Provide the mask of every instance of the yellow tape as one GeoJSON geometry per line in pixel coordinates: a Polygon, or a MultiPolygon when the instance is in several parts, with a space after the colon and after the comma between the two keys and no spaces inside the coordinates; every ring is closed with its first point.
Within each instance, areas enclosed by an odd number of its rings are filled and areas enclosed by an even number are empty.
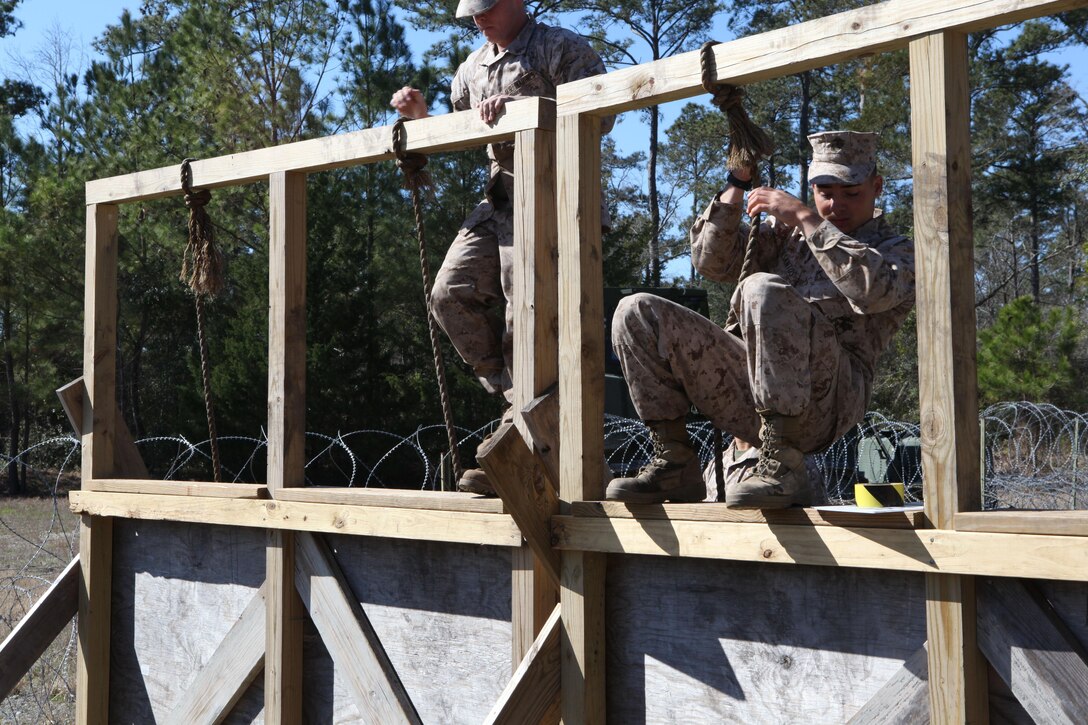
{"type": "Polygon", "coordinates": [[[863,508],[899,507],[904,505],[904,483],[858,483],[854,486],[856,506],[863,508]]]}

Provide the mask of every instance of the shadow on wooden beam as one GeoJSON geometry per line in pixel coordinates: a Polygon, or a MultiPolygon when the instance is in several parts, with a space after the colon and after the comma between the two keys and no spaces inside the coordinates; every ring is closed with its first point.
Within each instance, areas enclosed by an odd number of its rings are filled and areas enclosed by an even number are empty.
{"type": "Polygon", "coordinates": [[[559,632],[561,626],[560,609],[557,605],[485,721],[486,725],[516,725],[559,722],[560,673],[559,632]]]}

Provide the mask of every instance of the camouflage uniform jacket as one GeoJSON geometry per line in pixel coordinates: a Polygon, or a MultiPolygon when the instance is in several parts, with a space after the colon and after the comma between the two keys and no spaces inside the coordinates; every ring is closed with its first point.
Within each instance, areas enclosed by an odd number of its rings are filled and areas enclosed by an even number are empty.
{"type": "MultiPolygon", "coordinates": [[[[825,220],[809,239],[800,230],[771,219],[761,226],[751,270],[779,275],[822,312],[834,327],[840,344],[860,365],[867,382],[872,382],[876,361],[914,305],[914,254],[912,241],[897,234],[879,213],[849,236],[825,220]]],[[[748,226],[741,224],[741,208],[715,199],[691,228],[692,260],[699,273],[715,281],[735,281],[738,277],[748,236],[748,226]]],[[[737,307],[740,302],[735,294],[731,305],[737,307]]]]}
{"type": "MultiPolygon", "coordinates": [[[[537,23],[530,17],[515,40],[502,51],[489,41],[471,54],[458,68],[451,85],[451,100],[454,112],[476,107],[481,101],[495,95],[555,97],[558,85],[606,72],[603,61],[583,38],[567,30],[537,23]]],[[[488,186],[489,195],[498,203],[513,197],[513,141],[488,145],[488,152],[491,162],[491,180],[488,186]],[[496,188],[499,177],[505,182],[500,190],[496,188]]],[[[613,116],[602,120],[602,133],[607,133],[612,128],[613,116]]]]}

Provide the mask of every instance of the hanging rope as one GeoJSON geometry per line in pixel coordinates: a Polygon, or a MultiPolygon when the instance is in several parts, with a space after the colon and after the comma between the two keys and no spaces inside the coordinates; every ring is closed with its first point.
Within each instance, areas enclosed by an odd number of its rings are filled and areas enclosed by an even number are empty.
{"type": "Polygon", "coordinates": [[[412,202],[419,245],[420,264],[423,282],[429,334],[439,391],[443,417],[448,439],[449,453],[455,481],[460,480],[463,472],[457,448],[456,432],[454,426],[437,321],[431,312],[431,298],[432,284],[426,252],[425,235],[421,197],[422,192],[432,186],[431,176],[425,169],[427,157],[421,154],[406,152],[405,117],[396,121],[392,129],[393,149],[398,165],[404,175],[404,187],[411,192],[412,202]]]}
{"type": "Polygon", "coordinates": [[[202,385],[208,425],[214,481],[221,482],[221,469],[210,381],[210,373],[204,301],[206,297],[213,297],[222,290],[224,283],[222,254],[215,245],[213,226],[205,208],[211,197],[210,191],[206,189],[194,192],[192,182],[191,158],[186,158],[181,164],[181,181],[186,206],[189,210],[188,231],[188,242],[184,252],[180,279],[188,284],[194,295],[201,363],[202,385]]]}

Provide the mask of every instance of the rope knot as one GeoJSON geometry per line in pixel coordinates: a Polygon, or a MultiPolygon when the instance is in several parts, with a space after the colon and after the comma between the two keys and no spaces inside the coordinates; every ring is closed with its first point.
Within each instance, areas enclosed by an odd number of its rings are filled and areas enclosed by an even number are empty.
{"type": "Polygon", "coordinates": [[[192,209],[206,206],[211,201],[211,190],[203,189],[199,191],[186,193],[184,197],[185,204],[187,208],[192,209]]]}
{"type": "Polygon", "coordinates": [[[194,191],[192,185],[191,159],[187,158],[181,164],[181,182],[185,195],[185,205],[189,209],[188,232],[188,240],[183,255],[182,269],[178,278],[187,283],[196,296],[215,296],[224,288],[223,263],[223,256],[215,244],[214,227],[205,207],[211,199],[211,192],[206,189],[194,191]]]}
{"type": "Polygon", "coordinates": [[[718,42],[710,41],[701,46],[701,57],[702,83],[705,90],[712,95],[712,103],[728,116],[730,131],[730,144],[727,166],[730,170],[747,169],[754,169],[761,159],[771,156],[774,151],[773,143],[767,133],[750,119],[742,104],[743,99],[746,94],[743,88],[723,83],[717,81],[716,65],[713,48],[718,42]]]}
{"type": "Polygon", "coordinates": [[[405,125],[406,117],[401,117],[394,124],[392,133],[393,137],[393,151],[396,157],[397,165],[404,175],[403,188],[410,190],[419,190],[431,188],[433,184],[430,174],[424,170],[428,162],[428,158],[424,154],[406,152],[407,142],[405,125]]]}

